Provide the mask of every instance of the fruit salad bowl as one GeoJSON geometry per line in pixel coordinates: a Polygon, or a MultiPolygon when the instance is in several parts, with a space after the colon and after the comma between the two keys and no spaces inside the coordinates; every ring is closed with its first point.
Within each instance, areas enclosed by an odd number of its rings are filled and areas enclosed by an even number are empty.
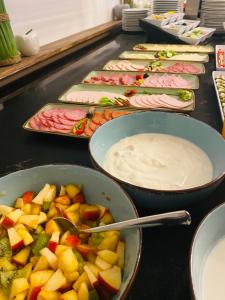
{"type": "Polygon", "coordinates": [[[81,226],[96,226],[139,217],[131,200],[116,182],[103,174],[89,168],[73,165],[45,165],[15,172],[0,178],[0,193],[1,197],[0,208],[0,276],[1,283],[0,294],[0,299],[48,300],[89,299],[105,299],[120,300],[125,299],[136,275],[140,260],[142,241],[141,231],[137,229],[110,232],[106,235],[96,236],[76,236],[66,231],[55,222],[54,218],[57,214],[67,218],[81,226]],[[15,298],[18,294],[21,298],[15,298]]]}

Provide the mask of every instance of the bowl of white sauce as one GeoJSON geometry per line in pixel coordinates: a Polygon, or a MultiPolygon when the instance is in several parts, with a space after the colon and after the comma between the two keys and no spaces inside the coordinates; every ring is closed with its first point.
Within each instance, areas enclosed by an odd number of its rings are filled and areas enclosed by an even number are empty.
{"type": "Polygon", "coordinates": [[[194,300],[221,300],[225,299],[225,203],[213,209],[203,220],[196,231],[192,244],[190,264],[191,280],[193,296],[194,300]]]}
{"type": "Polygon", "coordinates": [[[225,161],[224,157],[225,149],[225,142],[220,134],[211,127],[202,122],[185,115],[162,112],[141,112],[121,117],[106,123],[97,130],[92,137],[89,144],[89,150],[94,166],[109,176],[117,180],[126,190],[132,197],[135,202],[138,206],[161,210],[187,207],[192,203],[203,198],[215,189],[225,176],[225,161]]]}

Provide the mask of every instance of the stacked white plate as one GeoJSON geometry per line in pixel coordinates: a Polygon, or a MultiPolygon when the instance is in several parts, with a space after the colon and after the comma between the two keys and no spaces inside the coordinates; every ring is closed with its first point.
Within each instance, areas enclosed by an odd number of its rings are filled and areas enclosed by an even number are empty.
{"type": "Polygon", "coordinates": [[[148,9],[140,8],[133,8],[129,9],[124,9],[122,15],[122,27],[124,31],[140,31],[144,30],[139,26],[139,20],[142,19],[146,18],[148,15],[148,9]]]}
{"type": "Polygon", "coordinates": [[[153,13],[157,14],[162,13],[168,12],[169,11],[182,12],[183,10],[183,5],[184,1],[182,0],[153,0],[153,13]]]}
{"type": "Polygon", "coordinates": [[[218,32],[224,32],[223,23],[225,20],[225,0],[202,0],[201,13],[201,25],[207,27],[216,28],[217,33],[218,32]]]}

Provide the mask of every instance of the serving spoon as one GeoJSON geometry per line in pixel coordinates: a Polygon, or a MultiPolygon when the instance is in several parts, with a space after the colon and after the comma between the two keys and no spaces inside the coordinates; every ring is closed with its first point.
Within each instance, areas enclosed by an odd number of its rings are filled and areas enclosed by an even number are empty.
{"type": "Polygon", "coordinates": [[[149,227],[165,225],[191,225],[191,217],[189,213],[184,210],[180,210],[182,211],[177,211],[159,214],[137,218],[110,224],[86,229],[79,229],[76,224],[67,219],[63,217],[55,217],[54,219],[60,227],[64,230],[68,230],[72,233],[76,234],[83,233],[90,233],[107,231],[114,230],[130,229],[135,228],[149,227]]]}

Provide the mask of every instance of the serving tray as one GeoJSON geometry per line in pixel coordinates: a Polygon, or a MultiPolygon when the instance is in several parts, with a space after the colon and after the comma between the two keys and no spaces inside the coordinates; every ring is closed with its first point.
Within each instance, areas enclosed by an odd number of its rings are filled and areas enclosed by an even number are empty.
{"type": "MultiPolygon", "coordinates": [[[[76,138],[88,139],[93,133],[97,128],[109,120],[107,119],[103,120],[101,124],[96,124],[98,121],[94,122],[93,119],[97,115],[99,121],[99,115],[105,113],[109,119],[110,114],[112,119],[123,115],[137,112],[141,112],[141,110],[134,109],[126,110],[123,108],[112,108],[98,107],[87,105],[66,104],[58,103],[59,104],[53,103],[49,103],[44,106],[36,113],[32,116],[23,124],[23,128],[31,132],[35,132],[49,134],[66,136],[76,138]],[[71,127],[71,131],[67,133],[63,133],[55,129],[55,131],[49,130],[37,129],[31,128],[30,121],[35,117],[40,116],[40,112],[41,113],[52,110],[52,109],[57,110],[61,109],[72,110],[76,109],[80,110],[84,110],[86,113],[86,117],[81,119],[78,122],[74,121],[74,123],[71,127]],[[72,128],[79,122],[85,122],[84,131],[83,133],[76,134],[72,132],[72,128]],[[92,129],[90,133],[90,125],[92,129]],[[89,131],[89,135],[85,134],[89,131]]],[[[55,114],[54,118],[58,116],[55,114]]]]}
{"type": "MultiPolygon", "coordinates": [[[[77,103],[75,104],[85,105],[84,102],[80,102],[76,100],[71,100],[70,94],[78,92],[89,92],[87,93],[101,92],[103,93],[102,97],[108,93],[118,94],[118,98],[119,97],[123,96],[128,93],[131,89],[126,87],[116,86],[108,86],[94,85],[80,84],[78,85],[74,85],[67,90],[64,94],[59,97],[59,101],[67,103],[77,103]]],[[[132,89],[136,91],[136,95],[146,94],[157,95],[168,95],[172,97],[176,100],[180,101],[178,94],[179,90],[173,89],[147,88],[136,87],[132,89]]],[[[194,110],[195,106],[195,95],[193,91],[189,90],[191,94],[190,105],[180,109],[173,107],[154,107],[156,108],[150,107],[140,107],[129,105],[131,106],[124,106],[125,109],[133,109],[156,110],[170,111],[179,112],[190,112],[194,110]]],[[[96,103],[89,101],[91,102],[85,104],[92,105],[96,106],[98,105],[103,106],[98,103],[96,103]]],[[[114,106],[108,106],[109,108],[114,106]]],[[[129,99],[131,98],[127,97],[129,99]]]]}
{"type": "MultiPolygon", "coordinates": [[[[224,82],[225,80],[225,71],[213,71],[212,74],[214,85],[217,97],[217,99],[221,115],[222,121],[224,121],[225,117],[225,100],[223,103],[222,101],[222,97],[220,96],[221,92],[220,93],[219,88],[217,84],[216,83],[216,77],[219,76],[223,76],[224,78],[224,82]]],[[[225,92],[224,93],[225,95],[225,92]]]]}
{"type": "Polygon", "coordinates": [[[190,45],[170,44],[158,44],[145,43],[141,44],[138,44],[133,47],[133,50],[140,51],[158,51],[169,50],[173,50],[177,52],[185,52],[192,53],[190,52],[205,53],[213,53],[214,51],[214,47],[210,45],[190,45]]]}
{"type": "MultiPolygon", "coordinates": [[[[179,52],[175,55],[169,58],[163,58],[163,60],[176,61],[183,61],[200,62],[205,63],[209,61],[209,58],[207,54],[203,53],[191,53],[179,52]]],[[[119,57],[121,59],[129,59],[134,60],[132,59],[139,60],[156,60],[161,59],[156,56],[157,55],[157,51],[148,51],[150,52],[144,51],[125,51],[121,53],[119,57]]]]}
{"type": "MultiPolygon", "coordinates": [[[[91,78],[94,77],[102,76],[107,77],[111,75],[119,75],[122,77],[121,78],[127,75],[136,77],[141,75],[142,76],[143,76],[148,73],[149,79],[154,77],[152,76],[157,76],[157,75],[161,78],[166,75],[167,75],[171,78],[175,76],[184,80],[188,81],[190,85],[188,87],[184,86],[174,87],[169,87],[170,90],[175,88],[178,89],[198,89],[199,87],[199,81],[198,76],[194,75],[186,74],[174,74],[158,73],[138,72],[134,72],[114,71],[91,71],[82,81],[82,83],[91,84],[97,84],[95,83],[90,83],[91,78]]],[[[128,84],[124,83],[123,85],[121,81],[120,81],[118,85],[121,86],[141,86],[138,84],[128,84]]],[[[101,83],[98,84],[105,85],[118,86],[105,81],[101,83]]],[[[157,86],[159,88],[165,88],[162,86],[157,86]]],[[[156,86],[144,86],[147,87],[156,87],[156,86]]]]}
{"type": "Polygon", "coordinates": [[[197,45],[202,42],[204,42],[204,41],[212,36],[216,30],[215,28],[199,27],[197,27],[179,36],[180,40],[184,41],[185,42],[193,45],[197,45]],[[188,35],[197,30],[201,30],[205,33],[198,38],[194,37],[189,37],[188,35]]]}
{"type": "Polygon", "coordinates": [[[102,69],[107,70],[112,71],[110,70],[117,71],[121,70],[124,71],[130,71],[134,72],[141,71],[145,71],[153,73],[158,72],[163,72],[172,73],[179,74],[177,73],[186,74],[193,74],[197,75],[204,74],[205,72],[205,68],[203,64],[202,63],[192,62],[170,61],[157,60],[153,61],[149,60],[110,60],[102,69]],[[195,72],[195,71],[190,69],[192,68],[190,67],[196,68],[200,71],[199,72],[195,72]],[[169,70],[165,70],[165,68],[170,68],[174,65],[174,69],[169,70]],[[181,67],[181,65],[185,66],[189,66],[187,68],[183,68],[183,71],[181,67]],[[190,70],[188,72],[189,67],[190,70]]]}

